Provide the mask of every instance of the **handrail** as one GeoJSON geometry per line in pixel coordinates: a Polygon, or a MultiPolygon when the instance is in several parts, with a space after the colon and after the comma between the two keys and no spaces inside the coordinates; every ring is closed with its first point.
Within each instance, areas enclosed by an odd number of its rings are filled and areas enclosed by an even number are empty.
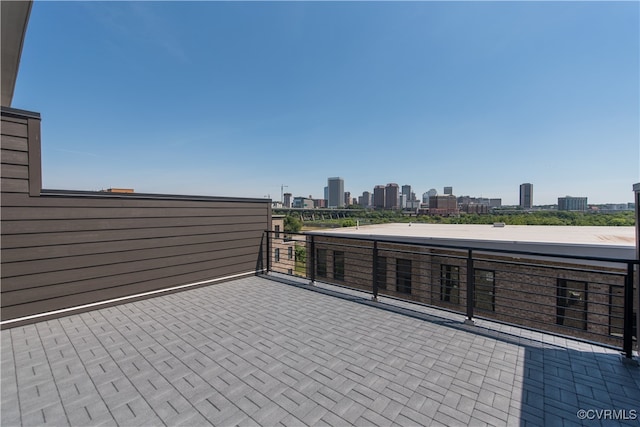
{"type": "MultiPolygon", "coordinates": [[[[618,330],[622,332],[622,351],[627,358],[632,357],[633,335],[633,286],[634,266],[640,264],[638,259],[584,255],[575,255],[444,244],[416,241],[405,241],[368,236],[340,236],[322,233],[288,232],[267,230],[267,247],[274,247],[269,242],[280,238],[285,243],[297,242],[308,246],[304,275],[314,285],[316,281],[318,264],[316,250],[319,246],[343,253],[337,258],[323,259],[323,273],[333,259],[333,267],[328,271],[341,271],[332,278],[340,286],[354,287],[371,293],[373,301],[377,300],[380,290],[394,298],[421,302],[441,308],[450,309],[455,306],[466,315],[466,323],[473,324],[476,310],[500,322],[511,318],[522,327],[539,330],[518,317],[517,313],[531,313],[530,324],[552,325],[544,331],[559,334],[558,330],[573,331],[576,337],[588,335],[607,338],[602,343],[619,342],[618,330]],[[459,268],[455,281],[460,292],[456,291],[456,302],[442,299],[442,277],[434,265],[444,265],[439,258],[452,258],[457,261],[453,265],[459,268]],[[416,270],[396,270],[396,283],[389,289],[387,279],[380,283],[379,271],[387,272],[387,252],[403,258],[407,255],[419,265],[416,270]],[[576,307],[568,293],[572,288],[566,284],[560,289],[561,281],[585,283],[585,300],[576,307]],[[476,289],[476,273],[487,269],[482,263],[506,264],[503,268],[490,268],[492,284],[476,289]],[[509,258],[515,256],[534,257],[536,261],[554,261],[558,264],[538,262],[525,259],[520,262],[509,258]],[[349,249],[353,250],[350,261],[351,273],[345,274],[344,260],[349,258],[349,249]],[[585,265],[586,269],[577,267],[587,261],[603,262],[610,265],[585,265]],[[513,274],[540,278],[535,280],[513,279],[513,274]],[[422,248],[449,251],[454,253],[422,252],[422,248]],[[495,275],[498,271],[502,273],[501,286],[496,286],[495,275]],[[506,300],[519,293],[531,296],[506,300]],[[555,320],[550,321],[535,315],[541,313],[555,320]],[[599,275],[589,280],[584,278],[585,274],[599,275]],[[536,295],[541,295],[547,299],[534,301],[536,295]],[[432,258],[424,265],[423,256],[432,258]],[[585,327],[575,326],[577,322],[584,322],[585,327]],[[384,267],[379,266],[380,259],[385,259],[384,267]],[[516,307],[511,308],[508,301],[515,303],[516,307]],[[496,299],[496,290],[503,294],[496,299]],[[557,272],[552,274],[544,274],[549,270],[557,272]],[[511,272],[511,279],[503,278],[511,272]],[[465,286],[465,294],[460,286],[465,286]]],[[[268,271],[273,271],[273,265],[270,261],[272,249],[268,249],[268,271]]],[[[296,270],[301,268],[297,261],[293,261],[296,270]]],[[[323,281],[331,280],[324,272],[323,281]]]]}

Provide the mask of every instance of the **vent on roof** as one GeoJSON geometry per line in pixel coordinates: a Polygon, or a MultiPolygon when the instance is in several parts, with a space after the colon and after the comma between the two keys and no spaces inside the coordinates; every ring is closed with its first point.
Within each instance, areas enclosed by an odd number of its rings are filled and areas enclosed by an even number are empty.
{"type": "Polygon", "coordinates": [[[495,222],[497,223],[493,223],[493,227],[505,227],[505,223],[503,222],[495,222]]]}

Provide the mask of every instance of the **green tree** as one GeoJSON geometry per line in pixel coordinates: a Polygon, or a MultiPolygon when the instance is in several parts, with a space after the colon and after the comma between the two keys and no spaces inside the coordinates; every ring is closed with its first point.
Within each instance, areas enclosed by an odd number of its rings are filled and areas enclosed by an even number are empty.
{"type": "Polygon", "coordinates": [[[293,216],[287,215],[284,219],[284,231],[287,232],[292,232],[296,233],[300,231],[303,225],[301,220],[293,216]]]}

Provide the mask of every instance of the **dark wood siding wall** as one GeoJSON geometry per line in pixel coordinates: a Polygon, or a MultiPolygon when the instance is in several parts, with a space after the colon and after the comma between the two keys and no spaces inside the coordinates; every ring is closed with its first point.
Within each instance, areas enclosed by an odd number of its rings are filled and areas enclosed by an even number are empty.
{"type": "Polygon", "coordinates": [[[2,109],[2,195],[1,204],[2,234],[1,238],[2,252],[1,289],[2,321],[150,291],[256,271],[259,266],[263,231],[270,227],[270,208],[268,200],[252,199],[170,196],[40,190],[40,164],[39,117],[28,113],[2,109]],[[32,180],[36,181],[37,191],[35,195],[32,180]]]}

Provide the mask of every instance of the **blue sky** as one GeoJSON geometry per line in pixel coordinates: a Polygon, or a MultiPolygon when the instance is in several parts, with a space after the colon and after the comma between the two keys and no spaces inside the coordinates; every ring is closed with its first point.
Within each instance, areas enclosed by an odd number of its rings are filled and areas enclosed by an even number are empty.
{"type": "Polygon", "coordinates": [[[328,176],[343,176],[346,190],[357,196],[381,183],[411,184],[418,195],[434,187],[453,186],[454,194],[503,198],[503,204],[517,204],[520,183],[534,184],[534,204],[555,203],[560,195],[587,196],[590,203],[633,201],[632,184],[640,181],[640,2],[276,2],[34,2],[12,106],[42,113],[43,187],[55,189],[97,190],[110,187],[134,188],[137,192],[279,198],[282,183],[292,194],[321,198],[328,176]]]}

